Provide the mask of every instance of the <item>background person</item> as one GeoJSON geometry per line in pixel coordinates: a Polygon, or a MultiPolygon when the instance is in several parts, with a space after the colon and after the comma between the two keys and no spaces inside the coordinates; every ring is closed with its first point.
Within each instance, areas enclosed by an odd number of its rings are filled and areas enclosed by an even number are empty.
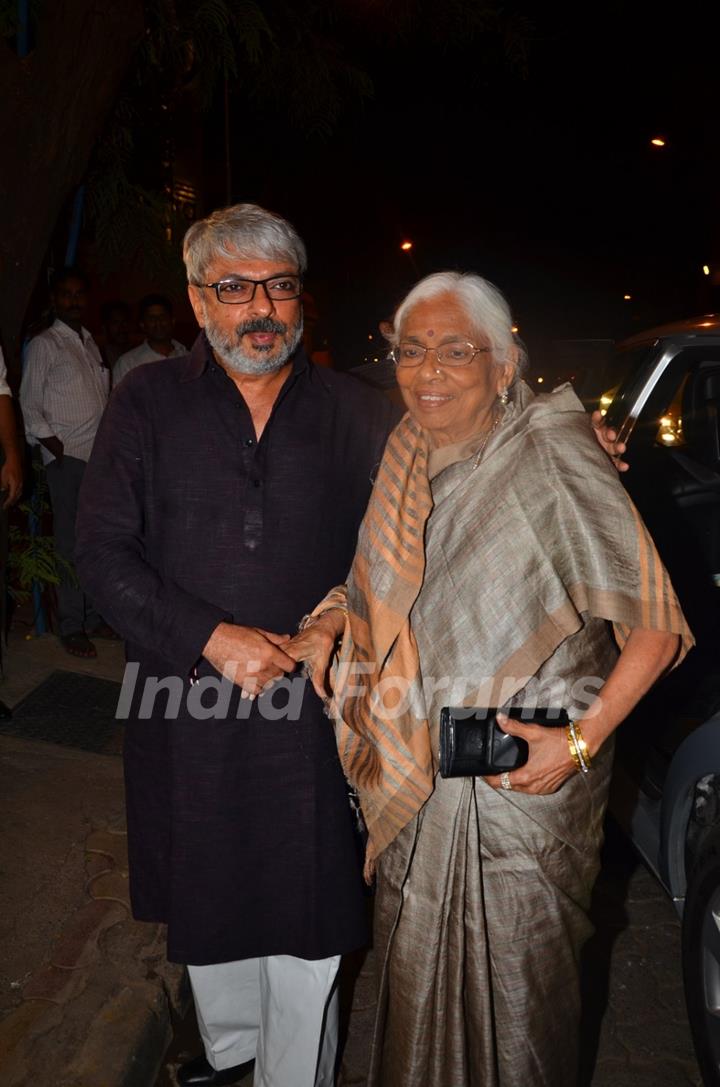
{"type": "Polygon", "coordinates": [[[119,300],[112,300],[102,305],[100,313],[103,332],[103,342],[101,348],[101,352],[106,366],[112,371],[119,357],[127,352],[130,342],[130,308],[126,302],[119,300]]]}
{"type": "Polygon", "coordinates": [[[368,861],[378,860],[374,944],[379,971],[379,994],[369,1085],[386,1087],[526,1087],[530,1084],[576,1087],[579,1032],[578,960],[590,927],[587,912],[598,867],[614,730],[655,681],[693,642],[654,546],[609,462],[593,441],[582,406],[568,385],[538,398],[517,377],[522,362],[507,305],[498,290],[478,276],[441,273],[421,281],[400,305],[393,326],[392,353],[408,414],[390,437],[363,525],[348,585],[329,595],[286,652],[309,663],[320,692],[333,643],[342,634],[335,705],[339,751],[346,773],[359,792],[369,832],[368,861]],[[574,731],[507,721],[503,728],[529,743],[528,764],[497,779],[436,777],[441,707],[454,704],[451,687],[465,677],[462,705],[482,707],[514,705],[536,709],[540,692],[560,688],[558,707],[579,700],[574,731]],[[571,694],[588,681],[601,694],[571,694]],[[369,675],[356,670],[370,661],[369,675]]]}
{"type": "MultiPolygon", "coordinates": [[[[6,611],[7,589],[5,578],[8,544],[7,510],[19,499],[23,488],[23,460],[21,447],[3,353],[0,348],[0,595],[0,640],[4,642],[6,631],[6,611]]],[[[8,707],[0,700],[0,718],[6,718],[12,715],[8,707]]],[[[2,667],[2,645],[0,641],[0,670],[2,667]]]]}
{"type": "Polygon", "coordinates": [[[62,644],[71,656],[96,657],[96,649],[87,634],[111,635],[90,599],[86,597],[72,573],[75,551],[75,524],[80,487],[98,426],[107,402],[110,382],[110,373],[91,334],[81,323],[87,304],[87,279],[78,269],[66,268],[56,273],[51,282],[52,325],[32,339],[27,348],[19,398],[30,444],[40,445],[52,505],[55,552],[68,564],[59,570],[61,581],[57,588],[59,634],[62,644]]]}
{"type": "Polygon", "coordinates": [[[21,443],[17,426],[10,387],[7,380],[7,372],[2,349],[0,349],[0,508],[5,510],[15,503],[21,495],[23,486],[23,460],[21,443]]]}
{"type": "Polygon", "coordinates": [[[121,356],[116,363],[113,373],[113,384],[117,385],[130,370],[144,363],[188,354],[186,347],[172,337],[174,321],[172,304],[168,298],[161,294],[148,294],[139,302],[139,326],[145,337],[144,342],[121,356]]]}

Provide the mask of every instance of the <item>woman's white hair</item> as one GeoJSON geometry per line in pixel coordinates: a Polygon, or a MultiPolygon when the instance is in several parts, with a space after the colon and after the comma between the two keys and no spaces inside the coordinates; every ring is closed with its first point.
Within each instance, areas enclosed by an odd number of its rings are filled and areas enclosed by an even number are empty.
{"type": "Polygon", "coordinates": [[[306,247],[292,224],[279,216],[256,205],[245,203],[220,209],[193,224],[185,234],[183,245],[183,259],[186,266],[188,282],[198,284],[206,279],[207,269],[214,259],[220,256],[229,259],[287,261],[303,275],[307,266],[306,247]]]}
{"type": "Polygon", "coordinates": [[[524,347],[512,331],[513,323],[511,312],[506,300],[497,287],[477,274],[446,271],[429,275],[414,286],[400,304],[395,312],[392,332],[389,337],[391,346],[396,346],[400,338],[400,331],[409,311],[418,303],[442,295],[451,295],[459,302],[465,311],[475,331],[489,340],[492,352],[492,360],[498,365],[512,364],[515,368],[514,379],[518,378],[527,364],[527,355],[524,347]]]}

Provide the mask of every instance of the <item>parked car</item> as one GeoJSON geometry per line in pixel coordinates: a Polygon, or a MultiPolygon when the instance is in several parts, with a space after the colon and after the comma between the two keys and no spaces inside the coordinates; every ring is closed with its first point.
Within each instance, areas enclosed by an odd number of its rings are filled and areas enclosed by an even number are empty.
{"type": "Polygon", "coordinates": [[[684,662],[651,692],[618,732],[618,751],[610,808],[672,899],[682,920],[682,965],[688,1014],[699,1065],[707,1087],[720,1087],[720,317],[708,316],[637,335],[619,347],[617,373],[624,376],[602,399],[607,418],[627,443],[630,469],[622,479],[653,534],[698,643],[684,662]]]}

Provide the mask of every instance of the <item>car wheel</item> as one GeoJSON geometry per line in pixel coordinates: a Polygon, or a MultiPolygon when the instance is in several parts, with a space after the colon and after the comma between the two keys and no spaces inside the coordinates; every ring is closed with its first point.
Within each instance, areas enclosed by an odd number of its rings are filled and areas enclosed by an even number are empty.
{"type": "Polygon", "coordinates": [[[683,915],[682,937],[684,986],[689,1021],[699,1065],[706,1087],[720,1087],[720,827],[714,827],[702,842],[691,870],[683,915]]]}

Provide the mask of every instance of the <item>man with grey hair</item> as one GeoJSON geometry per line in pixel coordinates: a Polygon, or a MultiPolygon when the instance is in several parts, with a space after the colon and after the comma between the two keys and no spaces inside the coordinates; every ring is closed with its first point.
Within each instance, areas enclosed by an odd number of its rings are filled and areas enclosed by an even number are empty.
{"type": "Polygon", "coordinates": [[[78,521],[77,564],[84,585],[125,640],[136,683],[126,728],[125,758],[132,901],[136,918],[168,923],[168,958],[188,965],[205,1054],[179,1069],[180,1084],[230,1084],[255,1058],[254,1087],[332,1087],[337,1035],[336,981],[340,955],[365,943],[365,903],[344,779],[322,703],[284,648],[299,619],[348,572],[375,468],[394,418],[390,402],[354,379],[312,365],[303,352],[301,295],[306,258],[303,242],[287,220],[246,203],[221,210],[189,228],[184,245],[190,300],[202,331],[188,356],[133,370],[112,394],[85,477],[78,521]]]}

